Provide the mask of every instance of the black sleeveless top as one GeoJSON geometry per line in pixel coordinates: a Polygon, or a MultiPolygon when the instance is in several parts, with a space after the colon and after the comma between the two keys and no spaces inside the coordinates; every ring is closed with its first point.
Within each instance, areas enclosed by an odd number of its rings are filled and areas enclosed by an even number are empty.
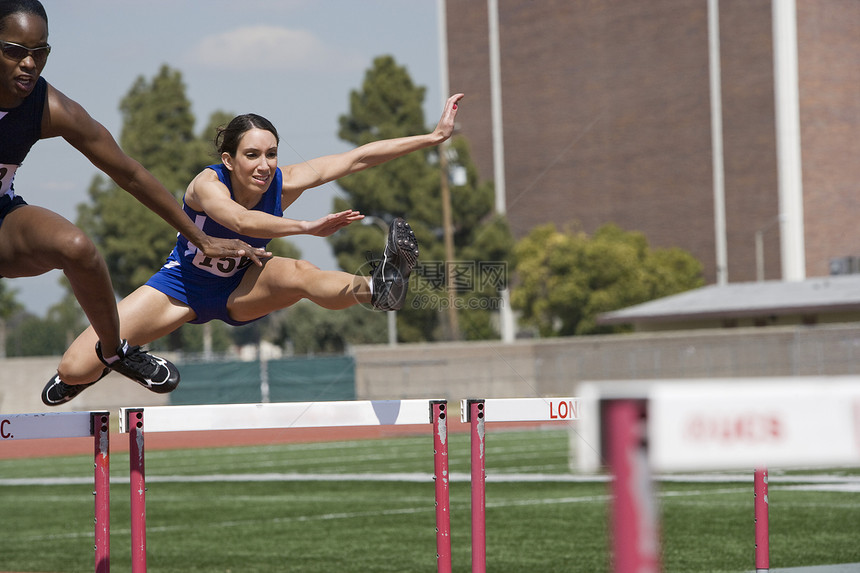
{"type": "MultiPolygon", "coordinates": [[[[9,109],[0,108],[0,168],[5,173],[14,174],[15,169],[21,165],[31,148],[41,138],[41,128],[43,112],[47,93],[47,81],[40,76],[35,87],[19,106],[9,109]]],[[[5,191],[11,191],[11,182],[5,177],[0,180],[0,196],[5,191]]],[[[13,192],[8,194],[15,196],[13,192]]]]}
{"type": "Polygon", "coordinates": [[[0,163],[20,165],[28,153],[33,144],[40,139],[42,118],[47,90],[47,81],[40,76],[34,89],[19,106],[11,109],[0,109],[0,114],[7,112],[5,116],[0,119],[0,163]]]}

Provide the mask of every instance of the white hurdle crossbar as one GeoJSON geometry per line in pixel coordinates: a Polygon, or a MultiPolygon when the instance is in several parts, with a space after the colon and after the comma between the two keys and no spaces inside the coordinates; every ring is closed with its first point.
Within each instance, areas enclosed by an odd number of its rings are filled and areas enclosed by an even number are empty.
{"type": "Polygon", "coordinates": [[[485,462],[485,422],[571,421],[579,419],[580,409],[580,399],[571,397],[557,398],[542,398],[468,399],[461,400],[461,422],[470,423],[471,471],[471,554],[472,573],[486,573],[486,498],[485,483],[486,479],[485,462]]]}
{"type": "Polygon", "coordinates": [[[120,432],[129,433],[131,501],[132,573],[146,572],[145,493],[144,460],[144,432],[159,432],[307,428],[362,426],[432,424],[434,440],[434,473],[436,501],[437,568],[440,573],[451,573],[450,515],[447,426],[447,400],[416,400],[378,400],[179,406],[163,406],[139,408],[121,408],[120,413],[120,432]]]}
{"type": "MultiPolygon", "coordinates": [[[[317,427],[358,426],[421,424],[429,422],[428,400],[403,400],[375,401],[362,401],[300,402],[249,404],[170,406],[146,407],[146,432],[270,429],[308,428],[317,427]]],[[[126,433],[126,412],[140,410],[142,408],[124,408],[120,410],[121,420],[121,432],[126,433]]]]}
{"type": "Polygon", "coordinates": [[[93,411],[91,412],[64,412],[0,415],[0,442],[13,440],[75,438],[91,437],[94,441],[95,549],[95,573],[108,573],[110,556],[110,533],[109,512],[110,502],[109,489],[110,485],[109,464],[109,411],[93,411]]]}

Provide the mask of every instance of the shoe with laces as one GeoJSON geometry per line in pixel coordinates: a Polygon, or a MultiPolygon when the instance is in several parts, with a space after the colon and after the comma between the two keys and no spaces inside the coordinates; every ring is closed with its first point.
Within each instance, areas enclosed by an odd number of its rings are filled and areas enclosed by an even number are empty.
{"type": "Polygon", "coordinates": [[[418,260],[419,251],[417,239],[408,223],[402,218],[397,218],[390,224],[387,241],[382,260],[377,262],[372,270],[373,292],[371,303],[374,308],[387,311],[398,310],[403,306],[407,294],[409,277],[418,260]]]}
{"type": "Polygon", "coordinates": [[[157,393],[169,393],[179,385],[180,377],[178,369],[170,362],[163,358],[151,354],[143,350],[138,346],[130,346],[124,339],[116,351],[119,359],[111,363],[107,362],[102,353],[100,343],[96,344],[96,351],[99,358],[108,368],[125,376],[135,381],[146,388],[157,393]]]}
{"type": "Polygon", "coordinates": [[[99,378],[91,383],[76,385],[70,385],[65,383],[60,379],[59,374],[55,374],[43,389],[41,396],[43,403],[48,406],[57,406],[68,402],[74,398],[84,390],[90,387],[110,373],[110,369],[105,368],[99,378]]]}

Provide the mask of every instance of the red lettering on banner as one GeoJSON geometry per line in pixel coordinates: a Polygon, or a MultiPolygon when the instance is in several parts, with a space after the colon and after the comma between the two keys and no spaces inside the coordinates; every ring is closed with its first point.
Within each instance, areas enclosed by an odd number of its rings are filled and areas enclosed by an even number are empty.
{"type": "Polygon", "coordinates": [[[780,441],[783,437],[782,423],[777,415],[750,413],[748,414],[718,416],[701,414],[691,419],[686,426],[686,434],[690,440],[702,442],[719,442],[752,443],[780,441]]]}
{"type": "Polygon", "coordinates": [[[550,399],[549,404],[549,415],[550,419],[578,419],[578,402],[574,403],[574,401],[562,401],[554,402],[550,399]]]}
{"type": "Polygon", "coordinates": [[[0,421],[0,439],[10,439],[14,437],[12,434],[7,432],[6,426],[12,422],[7,419],[0,421]]]}

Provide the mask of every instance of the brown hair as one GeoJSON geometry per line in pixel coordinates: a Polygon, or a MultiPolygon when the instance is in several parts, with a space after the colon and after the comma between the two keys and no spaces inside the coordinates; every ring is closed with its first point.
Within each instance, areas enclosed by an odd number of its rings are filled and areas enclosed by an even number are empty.
{"type": "Polygon", "coordinates": [[[275,137],[277,142],[279,142],[279,136],[275,127],[270,121],[256,114],[243,114],[232,119],[227,126],[218,128],[216,136],[214,141],[217,152],[220,155],[225,152],[234,158],[238,148],[239,142],[244,134],[248,131],[255,128],[265,130],[271,132],[275,137]]]}

